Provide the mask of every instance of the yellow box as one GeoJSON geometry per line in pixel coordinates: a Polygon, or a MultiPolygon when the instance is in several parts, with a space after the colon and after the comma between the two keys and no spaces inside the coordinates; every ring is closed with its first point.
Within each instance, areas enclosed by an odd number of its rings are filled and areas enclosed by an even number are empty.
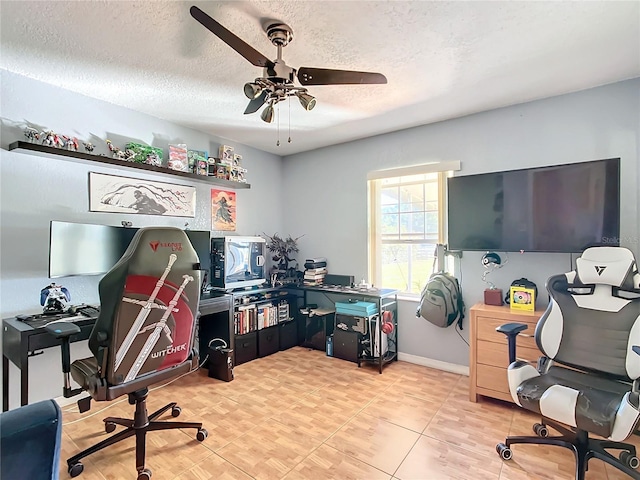
{"type": "Polygon", "coordinates": [[[533,312],[535,309],[535,293],[534,289],[515,286],[510,286],[510,310],[527,311],[533,312]]]}

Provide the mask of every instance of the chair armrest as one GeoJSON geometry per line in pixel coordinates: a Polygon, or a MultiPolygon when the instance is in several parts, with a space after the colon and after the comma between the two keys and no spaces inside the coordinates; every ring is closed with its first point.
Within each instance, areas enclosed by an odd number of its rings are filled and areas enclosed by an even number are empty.
{"type": "Polygon", "coordinates": [[[516,323],[507,323],[509,324],[504,324],[497,327],[495,331],[502,333],[506,335],[508,340],[509,360],[510,364],[516,361],[516,338],[519,333],[523,331],[528,329],[528,325],[524,324],[516,323]]]}
{"type": "Polygon", "coordinates": [[[69,338],[71,335],[81,333],[80,327],[75,324],[71,322],[60,321],[51,323],[45,326],[45,330],[56,338],[60,339],[69,338]]]}
{"type": "Polygon", "coordinates": [[[632,350],[637,354],[640,355],[640,346],[636,345],[634,346],[632,346],[632,350]]]}
{"type": "Polygon", "coordinates": [[[59,321],[61,322],[53,322],[45,326],[45,330],[54,337],[62,340],[61,348],[62,360],[62,369],[64,377],[63,396],[67,398],[74,396],[82,392],[82,389],[71,389],[70,367],[71,363],[70,358],[70,338],[72,335],[81,333],[81,330],[79,326],[71,322],[59,321]]]}

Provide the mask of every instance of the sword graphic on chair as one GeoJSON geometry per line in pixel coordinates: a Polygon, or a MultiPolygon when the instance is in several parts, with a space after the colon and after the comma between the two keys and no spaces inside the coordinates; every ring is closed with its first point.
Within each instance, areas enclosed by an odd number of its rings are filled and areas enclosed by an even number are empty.
{"type": "Polygon", "coordinates": [[[156,283],[156,285],[152,293],[140,311],[122,343],[116,353],[114,370],[117,370],[122,362],[151,311],[151,309],[159,306],[154,302],[167,277],[171,270],[172,266],[177,260],[177,255],[172,253],[169,257],[168,264],[163,273],[156,283]]]}
{"type": "MultiPolygon", "coordinates": [[[[135,379],[157,343],[163,330],[167,330],[166,322],[171,313],[173,312],[178,300],[186,286],[189,282],[194,281],[194,277],[187,275],[183,275],[183,281],[172,299],[169,303],[169,308],[167,308],[161,319],[156,323],[154,331],[150,334],[145,343],[138,356],[134,362],[130,370],[127,374],[124,381],[127,382],[135,379]]],[[[171,341],[171,337],[169,334],[169,338],[171,341]]]]}

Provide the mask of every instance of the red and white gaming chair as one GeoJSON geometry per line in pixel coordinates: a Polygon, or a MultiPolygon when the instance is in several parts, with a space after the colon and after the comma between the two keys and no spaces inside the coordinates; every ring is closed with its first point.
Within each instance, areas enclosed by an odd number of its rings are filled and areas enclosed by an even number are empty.
{"type": "Polygon", "coordinates": [[[106,432],[113,432],[118,424],[126,428],[67,460],[69,476],[75,477],[83,471],[82,458],[132,436],[136,436],[136,466],[139,480],[149,480],[152,472],[145,467],[145,434],[150,431],[183,428],[196,428],[198,440],[202,441],[208,436],[201,423],[154,421],[157,417],[170,410],[173,417],[180,415],[180,408],[173,402],[149,415],[146,408],[146,401],[150,385],[168,381],[189,372],[199,364],[193,347],[200,294],[200,271],[199,259],[185,232],[177,228],[167,227],[146,227],[137,231],[123,256],[101,280],[99,285],[100,305],[99,316],[89,338],[89,347],[94,356],[69,363],[69,336],[80,332],[79,327],[69,322],[54,322],[46,329],[62,341],[65,381],[64,396],[69,397],[85,391],[92,396],[77,402],[82,413],[90,408],[90,400],[109,401],[128,394],[130,404],[135,405],[134,419],[109,417],[104,419],[106,432]],[[71,390],[69,373],[82,388],[71,390]]]}
{"type": "MultiPolygon", "coordinates": [[[[576,271],[550,277],[546,286],[551,298],[550,304],[536,326],[535,337],[537,345],[543,354],[536,368],[526,362],[510,358],[508,377],[510,391],[515,404],[541,415],[542,422],[533,426],[536,437],[514,436],[497,445],[497,451],[504,460],[512,459],[511,445],[520,443],[556,445],[572,449],[576,458],[576,480],[584,480],[589,459],[597,458],[614,466],[635,479],[640,479],[640,475],[636,470],[640,465],[634,445],[622,442],[632,434],[640,417],[640,278],[632,251],[619,247],[595,247],[586,249],[576,263],[576,271]],[[548,425],[560,432],[561,436],[549,437],[548,425]],[[606,449],[619,451],[619,457],[614,456],[606,449]],[[589,438],[590,432],[605,439],[589,438]]],[[[496,329],[509,337],[510,357],[515,357],[515,336],[525,328],[520,324],[507,324],[496,329]]]]}

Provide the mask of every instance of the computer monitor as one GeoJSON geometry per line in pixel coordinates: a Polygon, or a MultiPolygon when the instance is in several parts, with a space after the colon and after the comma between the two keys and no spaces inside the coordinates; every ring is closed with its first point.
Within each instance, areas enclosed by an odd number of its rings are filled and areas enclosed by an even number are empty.
{"type": "MultiPolygon", "coordinates": [[[[109,271],[123,255],[130,243],[138,228],[121,227],[102,225],[51,221],[50,232],[49,257],[49,278],[85,275],[101,275],[109,271]]],[[[187,235],[199,257],[202,271],[209,272],[210,268],[210,231],[185,230],[187,235]]]]}

